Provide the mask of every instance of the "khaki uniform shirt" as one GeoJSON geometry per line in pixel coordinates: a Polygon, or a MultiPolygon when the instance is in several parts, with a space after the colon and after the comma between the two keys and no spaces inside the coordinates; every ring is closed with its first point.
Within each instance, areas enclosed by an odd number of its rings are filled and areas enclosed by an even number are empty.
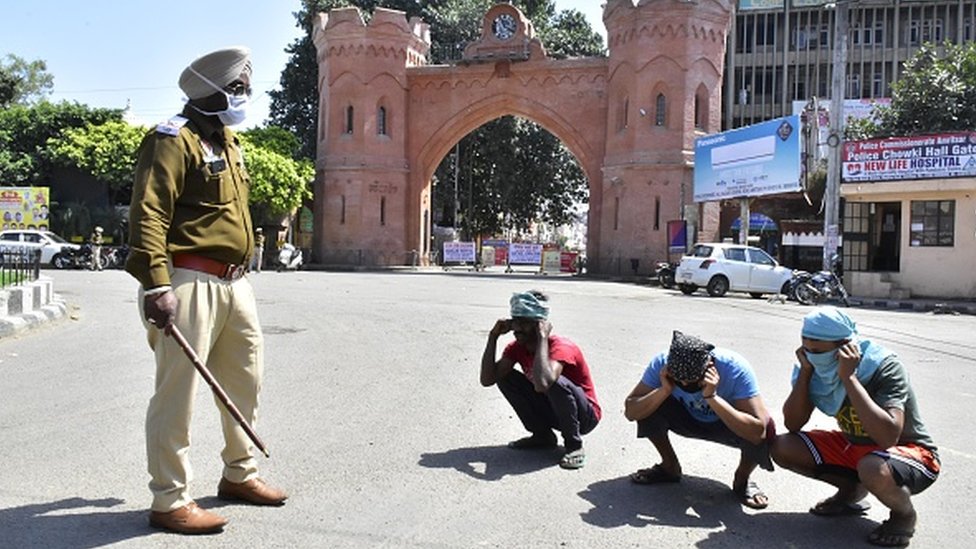
{"type": "Polygon", "coordinates": [[[239,143],[231,130],[187,106],[182,114],[187,120],[176,118],[157,127],[144,138],[139,150],[130,213],[130,251],[125,268],[147,289],[170,284],[168,265],[170,254],[189,253],[236,265],[248,265],[254,247],[252,225],[248,205],[250,184],[239,143]]]}

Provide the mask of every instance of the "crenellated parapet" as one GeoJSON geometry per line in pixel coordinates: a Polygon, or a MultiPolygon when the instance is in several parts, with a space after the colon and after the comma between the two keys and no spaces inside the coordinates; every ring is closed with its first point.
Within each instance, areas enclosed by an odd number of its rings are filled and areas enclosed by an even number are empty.
{"type": "Polygon", "coordinates": [[[712,43],[724,48],[734,6],[734,1],[724,0],[642,0],[635,6],[631,0],[607,0],[604,10],[603,18],[607,28],[609,49],[625,47],[634,41],[641,42],[671,40],[692,40],[712,43]]]}
{"type": "Polygon", "coordinates": [[[349,7],[318,14],[313,39],[318,52],[318,60],[320,64],[330,58],[347,57],[364,59],[370,57],[381,59],[399,60],[405,67],[426,65],[431,43],[429,26],[418,17],[407,19],[403,12],[378,7],[367,24],[358,8],[349,7]]]}

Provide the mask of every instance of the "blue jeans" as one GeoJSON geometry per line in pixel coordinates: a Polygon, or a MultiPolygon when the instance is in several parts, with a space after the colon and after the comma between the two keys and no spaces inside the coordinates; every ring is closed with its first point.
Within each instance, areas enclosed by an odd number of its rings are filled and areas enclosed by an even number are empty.
{"type": "Polygon", "coordinates": [[[582,435],[588,433],[594,429],[598,422],[594,409],[581,388],[564,376],[560,376],[550,387],[546,393],[536,392],[532,383],[520,372],[513,369],[508,375],[497,382],[498,387],[515,411],[525,428],[534,434],[545,435],[555,428],[562,433],[566,451],[572,451],[582,447],[582,435]]]}

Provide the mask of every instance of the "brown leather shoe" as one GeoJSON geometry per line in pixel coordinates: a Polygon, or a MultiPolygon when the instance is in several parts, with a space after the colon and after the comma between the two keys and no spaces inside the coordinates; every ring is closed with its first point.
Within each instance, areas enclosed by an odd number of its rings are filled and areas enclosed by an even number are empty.
{"type": "Polygon", "coordinates": [[[186,505],[170,512],[163,512],[151,511],[149,521],[151,526],[183,534],[209,534],[221,532],[229,520],[216,514],[200,508],[194,501],[186,505]]]}
{"type": "Polygon", "coordinates": [[[218,498],[226,500],[234,500],[247,502],[255,505],[272,506],[278,506],[283,505],[288,496],[281,490],[271,487],[259,478],[254,478],[243,483],[234,483],[222,478],[218,486],[218,498]]]}

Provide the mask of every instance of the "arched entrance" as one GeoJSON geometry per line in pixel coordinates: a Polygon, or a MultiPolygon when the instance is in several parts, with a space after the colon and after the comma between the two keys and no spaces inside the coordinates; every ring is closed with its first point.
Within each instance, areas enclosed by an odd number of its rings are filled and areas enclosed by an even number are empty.
{"type": "MultiPolygon", "coordinates": [[[[513,115],[532,120],[559,138],[576,158],[589,181],[588,257],[592,271],[613,273],[636,258],[647,268],[667,254],[666,221],[697,212],[691,205],[691,156],[695,132],[717,131],[726,32],[732,16],[728,0],[704,0],[699,3],[659,0],[634,7],[630,0],[608,0],[604,13],[610,48],[609,58],[549,60],[529,21],[511,4],[498,4],[485,13],[481,38],[467,47],[460,63],[450,66],[424,65],[430,43],[428,27],[417,18],[407,21],[402,12],[377,8],[368,26],[354,7],[320,14],[315,39],[319,59],[320,113],[316,189],[315,253],[317,261],[379,265],[405,264],[428,251],[431,201],[430,179],[439,162],[464,135],[499,116],[513,115]]],[[[697,223],[705,229],[717,229],[717,211],[697,223]]]]}

